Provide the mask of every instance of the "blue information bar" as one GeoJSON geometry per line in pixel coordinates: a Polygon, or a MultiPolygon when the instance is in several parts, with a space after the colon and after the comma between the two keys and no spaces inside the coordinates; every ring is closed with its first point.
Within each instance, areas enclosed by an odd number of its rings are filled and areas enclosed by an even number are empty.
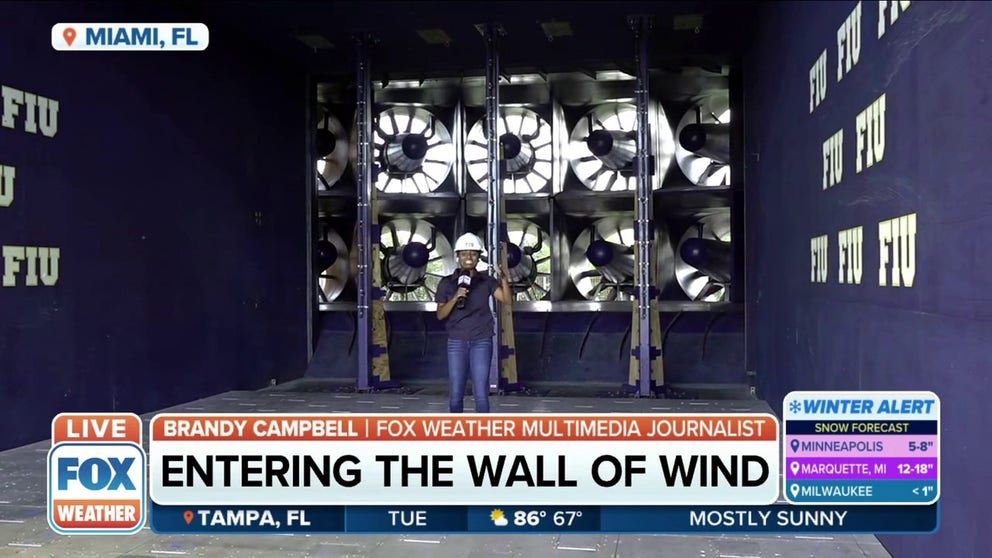
{"type": "Polygon", "coordinates": [[[931,505],[857,505],[853,506],[809,505],[737,506],[563,506],[559,507],[537,506],[252,506],[165,506],[150,502],[150,529],[159,534],[217,534],[318,533],[322,534],[421,533],[478,534],[511,533],[626,533],[659,534],[755,532],[770,533],[818,533],[851,534],[856,533],[921,534],[934,533],[939,527],[939,502],[931,505]]]}
{"type": "Polygon", "coordinates": [[[788,480],[786,485],[791,501],[798,504],[806,502],[812,503],[845,505],[855,501],[862,501],[868,504],[881,504],[893,502],[901,502],[910,503],[914,502],[927,503],[933,500],[936,488],[936,481],[929,480],[870,480],[848,481],[812,481],[788,480]]]}

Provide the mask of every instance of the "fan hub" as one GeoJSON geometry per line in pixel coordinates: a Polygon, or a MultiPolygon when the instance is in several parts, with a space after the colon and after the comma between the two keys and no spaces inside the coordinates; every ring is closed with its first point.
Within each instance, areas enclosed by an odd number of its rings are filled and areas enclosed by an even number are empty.
{"type": "Polygon", "coordinates": [[[679,251],[681,257],[685,263],[697,269],[719,283],[726,283],[730,281],[730,271],[732,267],[732,254],[729,243],[716,240],[700,238],[688,238],[683,243],[679,251]]]}
{"type": "Polygon", "coordinates": [[[337,261],[338,253],[337,249],[334,244],[326,240],[322,240],[317,243],[318,260],[321,271],[330,267],[337,261]]]}
{"type": "Polygon", "coordinates": [[[315,150],[316,148],[318,158],[325,158],[334,152],[337,142],[337,138],[333,132],[325,129],[318,129],[315,138],[315,150]]]}
{"type": "Polygon", "coordinates": [[[422,134],[410,134],[403,138],[401,143],[403,154],[408,158],[414,160],[419,160],[425,157],[428,149],[427,140],[422,134]]]}
{"type": "Polygon", "coordinates": [[[614,248],[612,244],[605,240],[597,240],[590,243],[586,251],[586,256],[590,263],[597,267],[604,267],[609,265],[612,261],[614,257],[614,248]]]}
{"type": "Polygon", "coordinates": [[[685,126],[679,135],[680,143],[684,149],[694,152],[703,148],[706,144],[706,134],[704,128],[698,124],[692,124],[685,126]]]}
{"type": "Polygon", "coordinates": [[[516,267],[520,262],[522,258],[522,252],[518,246],[513,243],[509,243],[507,247],[507,266],[511,269],[516,267]]]}
{"type": "Polygon", "coordinates": [[[606,130],[595,130],[590,133],[586,140],[587,147],[594,156],[603,157],[609,154],[613,148],[613,139],[612,134],[606,130]]]}
{"type": "Polygon", "coordinates": [[[516,158],[521,153],[522,142],[520,138],[514,134],[507,133],[502,135],[499,139],[500,144],[503,151],[502,159],[509,160],[516,158]]]}
{"type": "Polygon", "coordinates": [[[410,242],[402,249],[402,255],[404,263],[413,268],[421,268],[426,266],[429,260],[430,252],[425,244],[418,242],[410,242]]]}

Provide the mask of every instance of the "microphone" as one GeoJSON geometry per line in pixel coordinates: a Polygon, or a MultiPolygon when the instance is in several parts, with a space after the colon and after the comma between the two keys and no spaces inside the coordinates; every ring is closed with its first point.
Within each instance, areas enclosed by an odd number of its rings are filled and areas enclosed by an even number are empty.
{"type": "MultiPolygon", "coordinates": [[[[470,289],[472,280],[470,275],[464,272],[458,278],[457,288],[463,288],[470,289]]],[[[465,305],[466,301],[466,297],[460,297],[456,304],[456,308],[463,309],[465,305]]]]}

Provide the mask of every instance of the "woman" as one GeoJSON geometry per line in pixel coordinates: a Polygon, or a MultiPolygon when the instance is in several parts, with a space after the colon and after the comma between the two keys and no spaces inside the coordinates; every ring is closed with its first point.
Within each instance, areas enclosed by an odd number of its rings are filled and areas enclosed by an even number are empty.
{"type": "Polygon", "coordinates": [[[449,339],[447,343],[450,393],[449,408],[452,413],[463,413],[463,401],[468,372],[471,376],[476,413],[489,413],[489,375],[493,350],[494,321],[489,302],[491,296],[503,304],[511,302],[511,291],[506,270],[501,267],[499,279],[480,273],[476,270],[484,246],[478,236],[468,233],[458,238],[454,247],[458,268],[457,272],[440,280],[435,298],[438,319],[444,322],[449,339]]]}

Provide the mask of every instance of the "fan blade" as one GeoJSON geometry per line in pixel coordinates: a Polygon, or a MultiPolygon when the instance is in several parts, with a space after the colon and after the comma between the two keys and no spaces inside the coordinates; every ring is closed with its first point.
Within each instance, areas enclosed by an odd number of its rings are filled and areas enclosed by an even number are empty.
{"type": "Polygon", "coordinates": [[[730,174],[729,124],[730,120],[729,97],[725,95],[713,95],[704,98],[683,115],[677,127],[677,135],[678,141],[675,146],[676,161],[684,174],[693,184],[704,186],[717,186],[729,184],[730,174]]]}
{"type": "Polygon", "coordinates": [[[338,182],[342,176],[347,164],[350,149],[348,137],[343,126],[338,118],[328,112],[321,120],[317,127],[315,140],[317,153],[315,162],[318,186],[318,190],[328,190],[338,182]]]}
{"type": "MultiPolygon", "coordinates": [[[[624,128],[625,115],[631,114],[636,116],[636,106],[629,103],[605,103],[594,108],[578,121],[570,134],[568,156],[570,166],[575,174],[587,188],[596,191],[610,191],[616,188],[621,178],[620,171],[630,172],[636,151],[636,138],[624,128]]],[[[626,189],[626,181],[620,183],[626,189]]]]}
{"type": "Polygon", "coordinates": [[[350,268],[349,264],[350,258],[349,251],[341,236],[328,224],[324,229],[322,237],[318,242],[318,257],[316,263],[319,270],[317,281],[319,293],[326,303],[336,300],[341,294],[348,282],[350,268]],[[334,251],[331,259],[330,251],[334,251]]]}
{"type": "MultiPolygon", "coordinates": [[[[429,194],[445,183],[450,175],[454,160],[454,145],[450,133],[441,120],[424,108],[409,106],[393,106],[376,115],[375,121],[381,125],[376,131],[381,140],[375,142],[374,159],[380,167],[376,184],[377,190],[387,193],[414,194],[429,194]],[[390,128],[391,134],[381,127],[390,128]],[[426,159],[429,151],[431,159],[426,159]]],[[[352,165],[357,164],[357,152],[352,154],[352,165]]]]}
{"type": "Polygon", "coordinates": [[[448,238],[430,222],[414,218],[396,218],[384,224],[381,233],[384,239],[392,240],[394,247],[382,254],[385,283],[389,284],[389,289],[404,300],[421,301],[433,301],[433,295],[441,278],[451,274],[456,270],[454,255],[448,238]]]}
{"type": "Polygon", "coordinates": [[[700,300],[708,302],[722,301],[727,294],[726,286],[732,281],[733,259],[730,230],[730,211],[725,209],[698,216],[696,225],[688,228],[681,238],[676,252],[675,269],[676,278],[681,288],[691,300],[700,300]]]}
{"type": "MultiPolygon", "coordinates": [[[[547,189],[551,181],[548,172],[535,173],[534,168],[539,165],[553,168],[553,155],[550,149],[543,149],[553,143],[551,126],[532,110],[524,107],[501,107],[500,112],[501,131],[500,140],[502,154],[506,161],[504,192],[508,194],[540,192],[547,189]],[[536,130],[529,135],[531,125],[536,130]]],[[[466,161],[468,174],[477,185],[484,190],[488,189],[488,161],[485,119],[479,119],[471,128],[466,139],[464,157],[466,161]]]]}

